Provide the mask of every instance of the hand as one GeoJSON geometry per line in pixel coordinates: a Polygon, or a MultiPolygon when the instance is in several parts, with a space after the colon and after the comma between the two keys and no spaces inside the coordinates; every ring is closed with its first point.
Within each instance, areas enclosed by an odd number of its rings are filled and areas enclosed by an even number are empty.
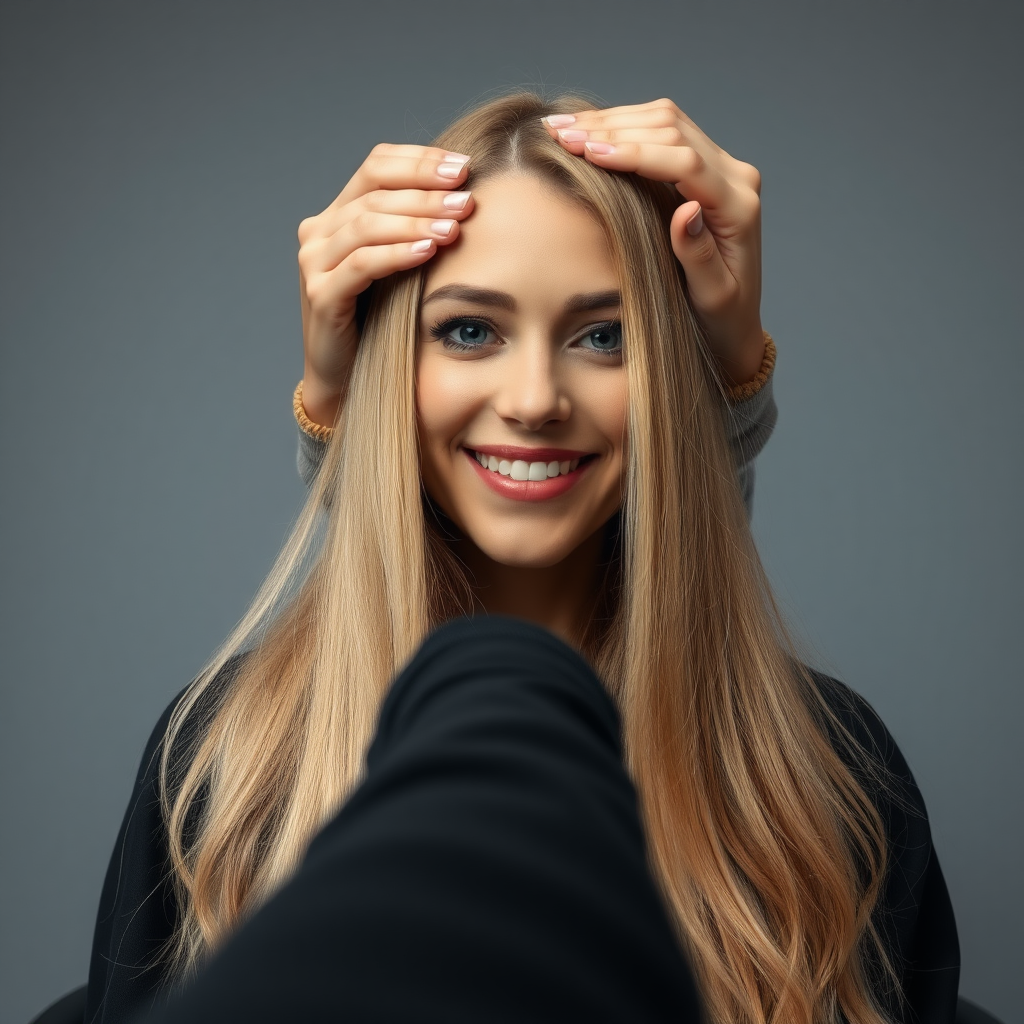
{"type": "Polygon", "coordinates": [[[686,200],[673,214],[670,230],[672,248],[684,269],[692,306],[702,323],[725,380],[730,384],[742,384],[755,376],[763,360],[764,344],[760,318],[761,279],[760,174],[753,165],[737,160],[716,145],[671,100],[661,99],[649,103],[590,110],[554,117],[555,123],[542,122],[567,150],[603,168],[637,173],[653,180],[672,182],[686,200]],[[614,152],[600,151],[612,145],[614,152]]]}
{"type": "Polygon", "coordinates": [[[380,144],[376,145],[336,199],[319,215],[304,219],[298,227],[300,292],[304,347],[303,406],[310,419],[327,427],[334,424],[360,341],[355,315],[357,296],[374,281],[425,262],[442,246],[459,237],[459,222],[473,211],[473,196],[452,191],[465,178],[467,157],[430,146],[380,144]],[[413,247],[424,240],[429,243],[418,251],[413,247]]]}

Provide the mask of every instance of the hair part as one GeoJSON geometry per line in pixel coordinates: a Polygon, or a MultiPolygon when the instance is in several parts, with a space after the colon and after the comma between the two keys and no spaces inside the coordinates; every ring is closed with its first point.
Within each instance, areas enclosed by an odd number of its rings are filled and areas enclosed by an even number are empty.
{"type": "MultiPolygon", "coordinates": [[[[682,199],[672,185],[598,168],[562,150],[538,121],[541,116],[593,108],[590,97],[516,92],[471,109],[440,135],[434,144],[472,155],[466,189],[502,174],[533,174],[596,217],[608,236],[621,286],[629,402],[625,497],[606,534],[605,584],[595,613],[577,642],[620,707],[626,767],[638,790],[653,873],[696,974],[710,1020],[735,1024],[801,1024],[845,1019],[883,1024],[877,990],[886,953],[870,921],[887,861],[883,823],[867,793],[827,735],[829,727],[867,764],[795,656],[753,544],[724,427],[727,402],[668,239],[668,222],[682,199]]],[[[415,353],[425,268],[419,267],[373,283],[363,298],[364,329],[335,435],[297,524],[249,611],[177,705],[162,751],[161,788],[181,917],[172,954],[179,976],[188,972],[291,876],[312,837],[359,783],[380,704],[391,681],[435,625],[480,610],[464,568],[449,548],[444,520],[421,486],[415,412],[415,353]],[[231,682],[219,686],[232,658],[231,682]]]]}

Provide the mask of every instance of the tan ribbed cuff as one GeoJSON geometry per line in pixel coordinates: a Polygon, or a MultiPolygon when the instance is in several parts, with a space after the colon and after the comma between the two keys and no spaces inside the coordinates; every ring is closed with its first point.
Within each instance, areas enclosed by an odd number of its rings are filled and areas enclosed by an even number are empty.
{"type": "Polygon", "coordinates": [[[301,430],[309,436],[321,441],[329,442],[334,434],[334,428],[318,424],[309,419],[302,404],[302,381],[300,380],[293,394],[293,411],[297,422],[301,430]]]}
{"type": "Polygon", "coordinates": [[[763,330],[765,345],[765,350],[761,366],[757,374],[749,381],[739,385],[735,385],[728,389],[728,394],[731,401],[738,402],[749,399],[756,395],[770,378],[773,372],[777,353],[775,344],[770,334],[763,330]]]}

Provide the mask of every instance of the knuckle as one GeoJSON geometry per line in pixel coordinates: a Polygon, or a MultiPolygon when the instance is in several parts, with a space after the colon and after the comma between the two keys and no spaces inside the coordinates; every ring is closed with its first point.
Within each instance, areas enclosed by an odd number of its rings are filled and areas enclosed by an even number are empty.
{"type": "Polygon", "coordinates": [[[384,149],[385,144],[377,144],[363,163],[362,168],[363,174],[372,182],[376,181],[390,158],[384,149]]]}
{"type": "Polygon", "coordinates": [[[705,164],[705,160],[697,150],[692,147],[682,145],[681,149],[683,157],[686,162],[687,168],[691,173],[696,173],[702,170],[705,164]]]}
{"type": "Polygon", "coordinates": [[[676,146],[682,146],[685,142],[685,138],[681,130],[675,124],[664,129],[664,134],[667,145],[676,146]]]}
{"type": "Polygon", "coordinates": [[[655,102],[655,106],[658,110],[666,124],[676,124],[682,117],[682,113],[676,103],[667,97],[663,97],[655,102]]]}
{"type": "Polygon", "coordinates": [[[760,172],[754,165],[741,161],[738,164],[738,171],[745,184],[757,194],[760,194],[762,181],[760,172]]]}
{"type": "Polygon", "coordinates": [[[749,221],[756,221],[760,214],[761,204],[759,195],[757,191],[750,189],[744,189],[739,192],[740,202],[740,206],[749,221]]]}
{"type": "Polygon", "coordinates": [[[299,222],[297,233],[298,240],[301,244],[311,237],[315,229],[316,221],[316,217],[308,217],[299,222]]]}
{"type": "Polygon", "coordinates": [[[305,284],[305,295],[311,309],[319,309],[324,295],[323,279],[319,276],[307,280],[305,284]]]}
{"type": "Polygon", "coordinates": [[[368,263],[368,250],[364,247],[354,249],[343,261],[349,269],[361,275],[366,271],[368,263]]]}
{"type": "Polygon", "coordinates": [[[421,179],[427,178],[432,179],[436,178],[438,166],[438,159],[431,157],[423,157],[417,161],[416,169],[417,177],[421,179]]]}
{"type": "Polygon", "coordinates": [[[323,243],[314,238],[308,241],[301,246],[298,252],[297,257],[300,268],[307,276],[311,273],[316,271],[317,258],[323,247],[323,243]]]}
{"type": "Polygon", "coordinates": [[[350,229],[356,237],[360,238],[365,237],[370,234],[375,218],[375,214],[368,210],[363,209],[356,214],[349,223],[350,229]]]}

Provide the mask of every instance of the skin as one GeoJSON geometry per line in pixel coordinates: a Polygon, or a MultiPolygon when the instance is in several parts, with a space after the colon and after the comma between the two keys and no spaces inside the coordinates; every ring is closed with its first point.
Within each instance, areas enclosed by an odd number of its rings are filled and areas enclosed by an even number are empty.
{"type": "MultiPolygon", "coordinates": [[[[586,596],[592,593],[602,525],[618,506],[624,440],[617,424],[625,423],[625,373],[571,346],[585,325],[558,315],[567,295],[614,284],[599,228],[553,196],[520,179],[500,181],[513,190],[505,201],[486,180],[474,193],[461,191],[471,157],[434,147],[378,143],[329,207],[299,224],[299,270],[304,352],[303,407],[312,422],[332,426],[343,403],[359,339],[355,319],[356,299],[373,281],[432,260],[427,295],[450,274],[513,294],[517,311],[496,322],[502,340],[485,353],[455,356],[420,338],[419,369],[424,479],[429,491],[465,534],[458,551],[474,575],[485,610],[528,617],[566,638],[586,610],[586,596]],[[567,495],[526,508],[480,488],[457,445],[462,441],[553,445],[599,452],[602,457],[567,495]]],[[[542,121],[551,138],[566,151],[601,167],[673,183],[683,198],[670,223],[670,243],[686,275],[690,300],[726,384],[742,384],[757,374],[765,351],[761,323],[760,173],[718,146],[671,100],[664,98],[647,103],[587,110],[542,121]]],[[[441,318],[441,309],[428,309],[432,322],[441,318]]]]}
{"type": "Polygon", "coordinates": [[[627,379],[623,356],[600,350],[617,347],[616,334],[600,327],[620,316],[619,304],[567,314],[565,300],[576,294],[618,289],[619,284],[603,229],[589,214],[563,199],[533,176],[506,176],[485,181],[475,190],[476,212],[459,237],[432,262],[424,288],[417,353],[417,406],[422,474],[427,491],[463,533],[456,552],[469,568],[485,612],[515,615],[539,623],[568,640],[587,615],[594,593],[603,526],[621,505],[627,422],[627,379]],[[577,449],[598,455],[568,493],[542,501],[518,501],[495,493],[482,481],[463,448],[492,444],[577,449]],[[457,284],[502,291],[513,297],[515,311],[463,299],[432,296],[439,288],[457,284]],[[429,328],[454,316],[477,320],[448,328],[447,337],[477,346],[469,352],[447,349],[429,328]]]}

